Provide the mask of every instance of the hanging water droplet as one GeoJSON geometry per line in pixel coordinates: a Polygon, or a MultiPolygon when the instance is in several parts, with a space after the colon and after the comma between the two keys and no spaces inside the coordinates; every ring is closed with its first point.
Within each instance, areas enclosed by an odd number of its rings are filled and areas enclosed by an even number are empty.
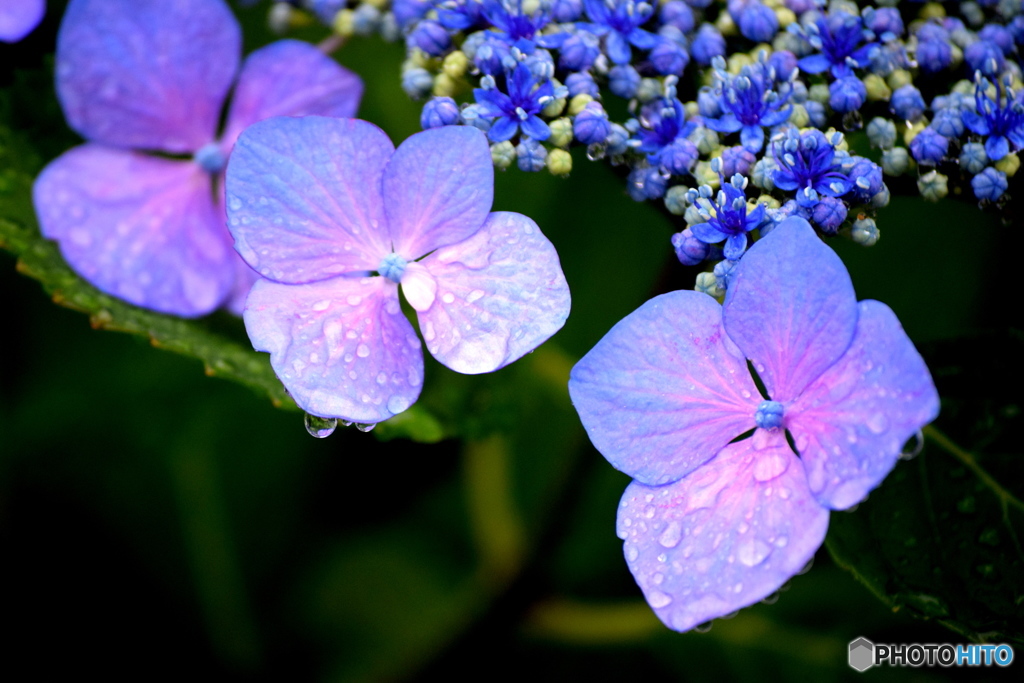
{"type": "Polygon", "coordinates": [[[814,561],[812,556],[801,570],[797,572],[797,575],[801,575],[805,574],[810,571],[813,565],[814,561]]]}
{"type": "Polygon", "coordinates": [[[367,423],[363,424],[359,423],[354,423],[357,429],[361,432],[370,432],[376,427],[376,423],[367,423]]]}
{"type": "Polygon", "coordinates": [[[587,147],[587,158],[591,161],[597,161],[605,157],[607,145],[600,143],[593,143],[587,147]]]}
{"type": "Polygon", "coordinates": [[[310,435],[316,438],[325,438],[331,435],[336,429],[338,422],[337,418],[327,418],[315,416],[307,413],[304,416],[305,428],[310,435]]]}
{"type": "Polygon", "coordinates": [[[776,603],[781,595],[777,591],[761,600],[762,603],[771,605],[776,603]]]}
{"type": "Polygon", "coordinates": [[[918,430],[914,436],[904,445],[899,457],[904,460],[910,460],[914,458],[922,451],[924,443],[924,439],[922,431],[918,430]]]}
{"type": "Polygon", "coordinates": [[[708,621],[698,625],[694,627],[694,631],[698,633],[707,633],[711,630],[712,626],[712,621],[708,621]]]}
{"type": "Polygon", "coordinates": [[[653,591],[647,596],[647,600],[651,607],[656,609],[664,607],[672,602],[672,597],[665,593],[660,591],[653,591]]]}

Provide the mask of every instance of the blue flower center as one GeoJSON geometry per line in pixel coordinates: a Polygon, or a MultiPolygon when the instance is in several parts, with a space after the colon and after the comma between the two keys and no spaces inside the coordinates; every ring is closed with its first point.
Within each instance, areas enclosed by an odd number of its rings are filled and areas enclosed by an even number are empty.
{"type": "Polygon", "coordinates": [[[193,159],[201,168],[209,173],[214,174],[221,172],[226,165],[227,158],[217,143],[209,143],[198,150],[194,155],[193,159]]]}
{"type": "Polygon", "coordinates": [[[396,253],[389,253],[382,261],[378,268],[380,274],[396,283],[400,282],[407,265],[407,260],[396,253]]]}
{"type": "Polygon", "coordinates": [[[755,422],[757,427],[764,429],[776,429],[782,426],[784,415],[784,409],[783,404],[772,400],[762,401],[755,411],[755,422]]]}

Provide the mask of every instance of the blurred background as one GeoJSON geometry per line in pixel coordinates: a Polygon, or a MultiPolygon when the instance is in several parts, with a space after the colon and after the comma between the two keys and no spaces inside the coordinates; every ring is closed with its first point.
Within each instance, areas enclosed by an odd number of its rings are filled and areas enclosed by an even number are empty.
{"type": "MultiPolygon", "coordinates": [[[[614,529],[615,507],[629,479],[611,468],[587,441],[564,388],[569,369],[613,324],[655,294],[692,285],[696,272],[675,262],[668,237],[679,228],[653,206],[630,201],[613,169],[574,153],[575,169],[568,179],[511,170],[497,175],[495,208],[530,215],[557,246],[573,295],[573,313],[564,329],[538,351],[494,375],[468,378],[451,372],[429,359],[422,406],[432,417],[425,443],[412,442],[383,427],[370,434],[341,428],[326,440],[308,436],[300,412],[280,410],[248,388],[205,375],[199,361],[152,348],[145,338],[91,329],[88,316],[54,305],[38,283],[17,273],[14,256],[0,250],[0,282],[4,322],[0,336],[0,576],[0,678],[43,681],[90,670],[112,680],[207,675],[220,680],[409,680],[432,676],[491,677],[494,673],[537,678],[840,680],[860,676],[846,665],[846,644],[861,635],[875,642],[965,642],[998,615],[998,643],[1021,624],[1021,596],[1020,515],[974,482],[972,513],[997,526],[1007,554],[959,569],[953,557],[976,546],[977,532],[943,516],[943,484],[932,481],[959,463],[929,443],[917,459],[901,463],[877,495],[853,513],[833,513],[833,530],[849,532],[830,541],[845,563],[872,560],[857,572],[887,598],[884,602],[821,548],[813,567],[772,600],[713,623],[709,632],[677,634],[664,628],[647,608],[624,563],[614,529]],[[936,531],[930,541],[854,543],[866,529],[892,528],[893,515],[916,513],[899,487],[909,480],[927,498],[936,531]],[[897,576],[901,561],[949,569],[941,593],[928,593],[907,573],[897,576]],[[962,635],[940,625],[959,622],[962,635]]],[[[831,242],[849,266],[859,296],[889,303],[930,363],[955,435],[1020,499],[1019,396],[1021,360],[1019,285],[1020,220],[1008,224],[968,203],[896,199],[879,217],[882,240],[869,250],[837,238],[831,242]]],[[[36,169],[79,141],[65,124],[52,88],[53,45],[64,3],[50,2],[44,24],[20,44],[0,46],[0,124],[11,131],[7,151],[36,169]]],[[[336,57],[366,81],[360,116],[381,126],[397,143],[418,130],[419,108],[398,87],[403,46],[363,37],[341,48],[336,57]]],[[[871,677],[920,680],[1006,678],[1013,670],[874,669],[871,677]]],[[[264,4],[238,10],[248,51],[271,41],[264,4]]],[[[199,324],[247,345],[241,321],[220,313],[199,324]]],[[[317,42],[327,31],[312,25],[294,35],[317,42]]]]}

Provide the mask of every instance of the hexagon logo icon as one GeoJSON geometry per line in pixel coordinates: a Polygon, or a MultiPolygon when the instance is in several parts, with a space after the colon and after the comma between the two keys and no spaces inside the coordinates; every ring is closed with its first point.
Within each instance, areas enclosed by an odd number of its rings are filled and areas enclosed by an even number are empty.
{"type": "Polygon", "coordinates": [[[859,672],[863,672],[872,667],[874,662],[874,644],[866,638],[860,637],[849,643],[849,666],[859,672]]]}

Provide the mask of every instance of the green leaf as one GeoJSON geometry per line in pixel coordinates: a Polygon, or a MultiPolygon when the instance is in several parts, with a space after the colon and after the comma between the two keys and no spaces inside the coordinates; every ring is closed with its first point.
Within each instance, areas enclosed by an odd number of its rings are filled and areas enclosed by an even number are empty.
{"type": "Polygon", "coordinates": [[[1024,351],[1024,334],[1012,333],[940,343],[924,351],[943,401],[939,421],[925,429],[925,450],[913,461],[900,462],[883,484],[854,513],[833,513],[827,544],[834,557],[891,607],[937,621],[974,640],[1024,642],[1024,507],[1020,474],[1020,435],[1024,426],[1019,389],[1024,375],[1019,359],[1024,351]]]}

